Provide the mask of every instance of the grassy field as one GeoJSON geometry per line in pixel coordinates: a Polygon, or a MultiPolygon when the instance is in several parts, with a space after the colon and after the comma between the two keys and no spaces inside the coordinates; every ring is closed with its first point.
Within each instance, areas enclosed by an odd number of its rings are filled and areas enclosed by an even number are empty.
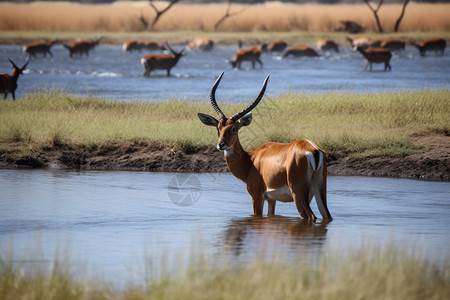
{"type": "MultiPolygon", "coordinates": [[[[344,253],[325,251],[320,262],[313,266],[299,255],[290,261],[278,257],[269,262],[258,259],[249,263],[239,263],[230,259],[216,259],[198,255],[185,264],[180,264],[170,272],[164,264],[158,274],[146,274],[143,283],[124,282],[113,282],[106,276],[100,280],[75,271],[63,258],[57,259],[48,269],[43,267],[32,267],[28,264],[14,262],[8,253],[0,252],[0,298],[5,300],[28,299],[165,299],[344,299],[372,299],[395,300],[400,299],[435,300],[446,299],[450,293],[450,267],[448,258],[437,267],[437,262],[428,261],[419,255],[406,250],[389,247],[364,246],[358,250],[348,250],[344,253]]],[[[148,273],[155,273],[151,266],[144,265],[148,273]]]]}
{"type": "MultiPolygon", "coordinates": [[[[308,96],[297,94],[288,94],[273,98],[265,98],[253,112],[254,120],[250,127],[242,129],[240,135],[244,148],[251,149],[267,141],[288,142],[301,138],[309,138],[328,151],[342,151],[365,157],[383,155],[402,156],[419,150],[408,140],[411,133],[432,131],[443,132],[449,130],[450,104],[450,92],[446,90],[439,91],[404,92],[381,94],[328,94],[308,96]]],[[[203,126],[196,116],[198,112],[215,114],[209,102],[195,102],[172,100],[159,103],[125,103],[93,98],[72,96],[60,91],[34,93],[15,102],[7,101],[0,103],[0,143],[18,143],[29,149],[37,149],[50,145],[83,145],[89,147],[96,147],[107,144],[146,141],[189,147],[213,145],[218,141],[215,129],[203,126]]],[[[224,112],[229,114],[241,110],[248,103],[222,105],[224,112]]]]}
{"type": "MultiPolygon", "coordinates": [[[[147,1],[137,2],[117,2],[113,4],[100,4],[92,5],[62,2],[34,2],[30,4],[16,3],[0,3],[0,31],[30,31],[65,32],[136,32],[144,30],[138,17],[142,15],[148,20],[153,20],[154,12],[149,6],[147,1]]],[[[217,30],[223,32],[282,32],[297,31],[320,32],[331,32],[340,25],[340,20],[352,20],[364,25],[369,33],[377,30],[373,14],[365,4],[340,5],[292,4],[283,4],[279,2],[272,2],[263,4],[247,6],[233,3],[231,12],[241,12],[226,20],[217,30]]],[[[171,8],[160,20],[155,29],[159,31],[212,31],[215,23],[225,14],[227,3],[219,4],[178,4],[171,8]]],[[[412,2],[408,6],[403,20],[400,27],[400,32],[443,32],[450,31],[450,20],[447,15],[450,8],[449,3],[425,4],[412,2]]],[[[401,4],[384,4],[379,12],[380,20],[386,32],[392,32],[395,23],[401,11],[401,4]]],[[[161,10],[167,3],[156,3],[161,10]]]]}

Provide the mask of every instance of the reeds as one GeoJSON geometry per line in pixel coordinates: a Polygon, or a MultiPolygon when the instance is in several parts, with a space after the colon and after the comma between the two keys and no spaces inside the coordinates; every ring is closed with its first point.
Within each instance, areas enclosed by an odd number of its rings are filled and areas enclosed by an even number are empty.
{"type": "MultiPolygon", "coordinates": [[[[240,262],[231,258],[218,259],[200,254],[186,262],[176,261],[178,267],[166,272],[160,272],[161,276],[147,276],[143,282],[116,282],[106,277],[101,280],[90,278],[89,274],[82,274],[74,271],[74,267],[63,257],[56,259],[50,267],[30,267],[20,262],[14,262],[11,254],[0,252],[0,298],[5,300],[14,299],[186,299],[335,299],[381,299],[385,300],[404,299],[437,299],[446,299],[450,293],[449,257],[445,258],[444,262],[428,260],[416,253],[391,246],[383,247],[367,245],[357,250],[336,251],[325,250],[320,261],[314,265],[302,258],[300,253],[289,260],[278,256],[270,260],[257,258],[249,262],[240,262]]],[[[155,267],[164,269],[170,267],[163,264],[155,267]]]]}
{"type": "MultiPolygon", "coordinates": [[[[132,32],[146,30],[138,19],[142,16],[149,21],[153,19],[154,13],[146,1],[134,2],[117,2],[113,4],[103,4],[91,5],[62,2],[39,2],[28,4],[0,3],[0,31],[19,31],[43,31],[60,32],[73,31],[77,32],[96,31],[132,32]]],[[[377,28],[372,13],[365,4],[318,5],[312,4],[283,4],[278,2],[247,6],[233,3],[231,12],[240,12],[226,20],[217,30],[225,32],[252,32],[256,31],[269,32],[295,31],[330,32],[339,26],[341,20],[353,20],[365,26],[369,32],[376,32],[377,28]]],[[[178,4],[172,7],[160,20],[154,29],[158,31],[212,31],[216,22],[226,13],[226,3],[220,4],[178,4]]],[[[448,16],[450,5],[445,3],[435,4],[409,3],[400,28],[401,32],[418,32],[423,31],[444,32],[450,30],[450,20],[448,16]]],[[[379,12],[380,20],[386,32],[392,31],[395,23],[401,11],[401,4],[384,4],[379,12]]],[[[161,8],[165,7],[167,3],[156,3],[161,8]]]]}
{"type": "MultiPolygon", "coordinates": [[[[307,96],[296,94],[289,94],[263,100],[253,112],[253,123],[240,131],[240,138],[244,147],[249,150],[269,141],[276,142],[289,142],[301,138],[310,138],[326,150],[335,150],[366,156],[388,155],[401,156],[420,150],[409,141],[409,137],[412,133],[429,131],[448,132],[449,128],[448,117],[450,113],[450,92],[446,90],[436,91],[406,92],[379,94],[328,94],[307,96]]],[[[200,102],[173,100],[157,103],[146,103],[138,102],[126,103],[93,98],[72,96],[60,91],[44,92],[27,96],[15,102],[7,101],[0,103],[0,143],[18,143],[34,149],[48,145],[84,145],[88,147],[95,147],[112,143],[131,143],[143,141],[190,147],[213,145],[218,141],[215,129],[203,126],[196,116],[198,112],[216,115],[208,101],[200,102]]],[[[222,105],[224,112],[230,114],[241,110],[248,103],[222,105]]]]}

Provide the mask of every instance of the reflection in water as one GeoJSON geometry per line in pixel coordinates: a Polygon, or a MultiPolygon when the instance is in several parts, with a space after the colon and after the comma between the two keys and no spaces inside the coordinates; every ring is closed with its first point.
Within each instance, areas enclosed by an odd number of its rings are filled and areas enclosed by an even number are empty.
{"type": "Polygon", "coordinates": [[[270,255],[282,255],[286,257],[292,256],[297,258],[299,253],[304,256],[311,258],[318,258],[317,254],[321,252],[326,240],[327,227],[330,222],[326,221],[313,222],[295,217],[272,216],[270,217],[252,217],[232,219],[230,223],[226,225],[223,235],[224,244],[226,249],[236,256],[244,256],[248,253],[256,253],[270,255]],[[253,246],[257,249],[248,249],[253,246]]]}

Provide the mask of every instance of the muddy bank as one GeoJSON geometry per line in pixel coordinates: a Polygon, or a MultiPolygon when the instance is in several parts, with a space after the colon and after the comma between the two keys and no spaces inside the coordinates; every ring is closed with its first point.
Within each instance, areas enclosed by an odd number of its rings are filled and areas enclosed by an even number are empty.
{"type": "MultiPolygon", "coordinates": [[[[18,156],[18,145],[2,145],[0,155],[0,168],[39,168],[62,169],[91,170],[123,170],[165,172],[228,172],[222,153],[215,149],[214,145],[194,148],[170,147],[160,144],[141,143],[115,144],[92,148],[62,145],[47,147],[36,152],[31,149],[32,155],[18,156]]],[[[450,137],[446,134],[417,134],[411,137],[414,143],[420,145],[425,149],[422,153],[401,157],[355,158],[342,153],[327,153],[327,159],[329,175],[348,175],[428,179],[450,181],[450,137]]]]}

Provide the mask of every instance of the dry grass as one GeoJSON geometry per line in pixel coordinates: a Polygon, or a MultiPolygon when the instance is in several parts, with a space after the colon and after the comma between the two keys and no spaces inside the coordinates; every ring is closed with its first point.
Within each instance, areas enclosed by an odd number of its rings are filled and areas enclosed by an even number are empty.
{"type": "MultiPolygon", "coordinates": [[[[104,4],[94,5],[59,2],[34,2],[30,4],[0,3],[0,31],[20,30],[25,31],[30,30],[59,32],[70,31],[113,31],[128,32],[139,31],[143,29],[138,19],[141,13],[149,20],[153,18],[154,13],[146,1],[141,2],[117,2],[113,4],[104,4]]],[[[249,6],[233,4],[232,11],[245,11],[226,20],[218,30],[225,32],[284,31],[297,31],[328,32],[339,26],[339,21],[349,19],[360,23],[366,27],[368,31],[376,31],[376,27],[372,13],[365,4],[349,5],[314,5],[282,4],[277,2],[249,6]]],[[[155,30],[164,31],[190,30],[195,31],[211,31],[219,18],[225,13],[226,4],[177,4],[166,14],[162,17],[155,30]]],[[[405,16],[400,27],[401,32],[442,32],[450,30],[449,3],[431,4],[410,3],[407,8],[405,16]]],[[[397,4],[383,5],[379,12],[380,18],[386,32],[392,30],[401,10],[401,5],[397,4]]],[[[166,7],[164,3],[157,5],[161,8],[166,7]]]]}
{"type": "Polygon", "coordinates": [[[12,255],[4,251],[0,252],[0,299],[59,299],[125,299],[243,299],[366,299],[383,300],[406,299],[410,300],[435,299],[447,299],[450,291],[449,261],[447,256],[444,262],[430,261],[423,258],[418,254],[391,246],[384,248],[374,245],[339,253],[341,251],[325,250],[322,259],[316,267],[307,262],[298,252],[291,261],[278,256],[269,262],[256,258],[254,262],[244,263],[230,259],[207,258],[203,253],[197,253],[187,263],[187,268],[182,267],[184,262],[176,259],[178,266],[172,269],[161,261],[161,275],[151,276],[157,271],[151,261],[145,261],[144,265],[148,270],[143,283],[127,282],[124,288],[120,288],[121,282],[113,281],[107,276],[101,281],[76,271],[63,256],[61,260],[55,259],[50,268],[28,267],[23,262],[15,263],[12,259],[12,255]]]}

